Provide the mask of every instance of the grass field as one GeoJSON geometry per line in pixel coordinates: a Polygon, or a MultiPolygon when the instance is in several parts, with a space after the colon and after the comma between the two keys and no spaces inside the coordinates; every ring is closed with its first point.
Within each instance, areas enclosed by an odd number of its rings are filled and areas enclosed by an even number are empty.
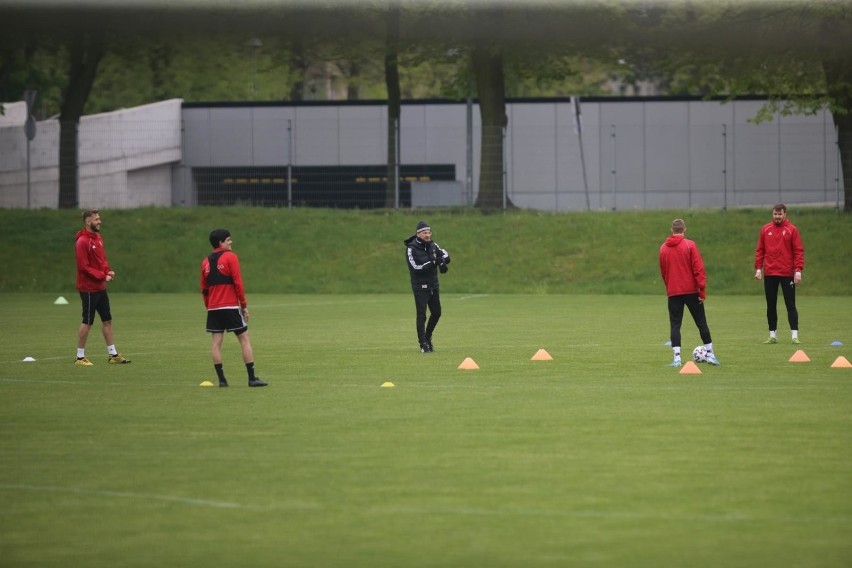
{"type": "MultiPolygon", "coordinates": [[[[101,335],[92,334],[87,352],[95,367],[72,366],[79,309],[76,296],[68,306],[53,306],[54,294],[0,295],[5,324],[0,352],[0,564],[5,567],[264,566],[534,566],[849,567],[852,561],[852,369],[829,368],[838,355],[852,359],[852,297],[803,296],[799,300],[803,345],[811,363],[788,363],[793,351],[781,302],[780,344],[766,347],[763,300],[758,296],[710,296],[706,309],[721,367],[704,367],[702,375],[682,375],[670,367],[666,305],[663,293],[654,296],[510,295],[444,295],[444,317],[435,335],[436,353],[424,356],[416,350],[411,295],[249,295],[258,374],[271,384],[266,389],[247,389],[236,340],[228,336],[224,355],[231,389],[200,388],[202,380],[214,380],[201,300],[197,294],[112,294],[117,346],[134,364],[108,367],[101,335]],[[468,355],[482,367],[472,372],[456,369],[468,355]],[[538,348],[547,348],[554,361],[529,361],[538,348]]],[[[689,319],[684,326],[684,347],[700,343],[689,319]]]]}

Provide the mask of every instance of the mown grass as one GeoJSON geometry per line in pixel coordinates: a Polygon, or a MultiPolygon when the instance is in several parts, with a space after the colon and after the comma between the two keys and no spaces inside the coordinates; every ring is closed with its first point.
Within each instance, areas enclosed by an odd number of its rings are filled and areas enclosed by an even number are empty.
{"type": "MultiPolygon", "coordinates": [[[[109,257],[118,275],[111,289],[117,292],[195,292],[200,261],[209,251],[207,236],[212,228],[225,227],[232,231],[249,290],[260,293],[405,293],[408,289],[402,242],[422,217],[433,226],[435,240],[452,253],[451,272],[443,278],[446,290],[458,293],[559,293],[656,294],[662,290],[657,263],[658,250],[674,217],[685,217],[688,236],[697,242],[704,257],[709,279],[708,294],[761,294],[760,285],[753,280],[753,255],[759,228],[772,217],[766,210],[707,210],[604,212],[555,214],[524,211],[486,214],[472,209],[441,211],[354,211],[303,209],[222,208],[103,210],[103,231],[109,257]]],[[[11,231],[5,243],[15,259],[13,265],[0,273],[0,292],[41,292],[74,293],[73,238],[81,224],[77,211],[39,211],[0,210],[0,222],[11,231]]],[[[852,237],[852,216],[829,209],[791,208],[789,216],[802,232],[806,249],[805,281],[799,290],[800,295],[852,295],[852,264],[849,260],[852,237]]]]}
{"type": "MultiPolygon", "coordinates": [[[[224,352],[231,389],[198,387],[213,376],[198,294],[112,294],[117,345],[134,363],[108,367],[101,338],[93,333],[88,350],[94,368],[72,366],[79,308],[74,298],[69,306],[53,306],[54,294],[3,294],[0,309],[10,323],[0,347],[0,564],[6,566],[389,566],[490,566],[690,567],[847,566],[852,562],[852,414],[852,369],[829,368],[836,356],[850,357],[850,297],[801,296],[803,346],[811,363],[788,363],[794,349],[781,329],[782,343],[766,347],[763,299],[753,296],[709,296],[707,310],[721,367],[704,367],[702,375],[681,375],[671,367],[664,295],[444,294],[444,314],[432,356],[416,352],[411,294],[264,295],[250,291],[251,330],[259,375],[271,383],[266,389],[247,389],[236,341],[228,336],[224,352]],[[456,369],[468,355],[481,366],[476,372],[456,369]],[[529,361],[538,348],[547,348],[554,361],[529,361]]],[[[683,328],[686,347],[700,342],[690,322],[683,328]]]]}

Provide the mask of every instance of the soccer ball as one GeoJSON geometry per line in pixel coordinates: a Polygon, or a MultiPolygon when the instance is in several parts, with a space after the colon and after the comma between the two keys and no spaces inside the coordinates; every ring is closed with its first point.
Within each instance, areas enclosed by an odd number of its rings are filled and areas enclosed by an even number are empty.
{"type": "Polygon", "coordinates": [[[706,348],[702,345],[695,347],[692,354],[693,360],[697,363],[707,362],[707,352],[706,348]]]}

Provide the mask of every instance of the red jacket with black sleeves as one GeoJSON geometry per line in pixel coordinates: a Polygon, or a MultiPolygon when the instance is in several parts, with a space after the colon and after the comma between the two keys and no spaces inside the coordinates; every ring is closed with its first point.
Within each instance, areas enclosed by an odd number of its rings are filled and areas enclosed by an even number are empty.
{"type": "Polygon", "coordinates": [[[775,276],[792,277],[795,272],[801,272],[804,267],[804,247],[798,229],[786,219],[778,225],[771,221],[762,227],[757,244],[755,256],[755,269],[762,269],[765,276],[775,276]]]}
{"type": "Polygon", "coordinates": [[[205,306],[209,310],[232,308],[247,308],[247,303],[237,255],[231,251],[221,248],[217,248],[207,257],[203,261],[201,266],[200,287],[205,306]],[[215,268],[211,276],[210,258],[216,259],[215,268]]]}
{"type": "Polygon", "coordinates": [[[661,274],[666,287],[667,297],[698,293],[701,299],[705,299],[706,276],[702,258],[696,244],[679,233],[669,237],[660,248],[659,262],[661,274]]]}
{"type": "Polygon", "coordinates": [[[76,235],[75,253],[77,267],[76,286],[79,292],[95,292],[105,290],[107,274],[111,270],[107,260],[102,237],[100,233],[82,229],[76,235]]]}

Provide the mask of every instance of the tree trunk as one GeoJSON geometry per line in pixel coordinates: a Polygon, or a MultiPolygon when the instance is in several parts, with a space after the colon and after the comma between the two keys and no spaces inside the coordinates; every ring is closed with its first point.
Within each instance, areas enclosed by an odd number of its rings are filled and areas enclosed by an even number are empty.
{"type": "Polygon", "coordinates": [[[60,114],[59,177],[59,208],[74,208],[78,206],[79,193],[78,182],[78,126],[96,76],[98,66],[104,51],[103,43],[99,38],[79,37],[74,40],[70,50],[70,66],[67,87],[63,95],[60,114]]]}
{"type": "MultiPolygon", "coordinates": [[[[833,105],[832,112],[834,122],[837,130],[838,146],[842,180],[845,195],[843,211],[848,212],[852,211],[852,67],[852,60],[847,51],[835,49],[830,46],[822,48],[822,62],[828,94],[833,105]]],[[[848,15],[846,10],[841,17],[824,19],[820,33],[825,37],[830,37],[838,33],[840,27],[848,25],[848,15]]]]}
{"type": "Polygon", "coordinates": [[[31,43],[27,43],[22,47],[16,47],[4,46],[0,51],[0,117],[4,114],[2,101],[17,101],[22,97],[24,90],[37,87],[36,76],[41,72],[32,61],[37,49],[31,43]],[[23,69],[27,71],[22,74],[23,69]]]}
{"type": "Polygon", "coordinates": [[[837,129],[842,181],[845,196],[843,209],[846,213],[852,211],[852,66],[852,58],[842,55],[838,56],[833,54],[826,56],[823,60],[823,69],[825,74],[828,93],[833,100],[835,107],[832,114],[837,129]],[[837,109],[845,109],[845,113],[840,115],[837,109]]]}
{"type": "Polygon", "coordinates": [[[852,114],[839,115],[834,112],[834,122],[838,131],[838,136],[841,170],[842,184],[845,196],[843,208],[844,212],[852,212],[852,114]]]}
{"type": "Polygon", "coordinates": [[[398,6],[393,6],[388,15],[388,31],[385,58],[385,77],[388,101],[387,144],[387,157],[386,190],[385,206],[389,208],[396,207],[396,180],[397,166],[398,128],[401,112],[401,95],[398,65],[398,42],[400,15],[398,6]]]}
{"type": "Polygon", "coordinates": [[[360,99],[360,79],[361,67],[358,62],[349,62],[347,70],[347,100],[351,101],[360,99]],[[355,81],[352,80],[354,77],[355,81]]]}
{"type": "Polygon", "coordinates": [[[291,64],[295,74],[294,81],[290,84],[289,101],[300,101],[304,100],[305,84],[305,78],[308,65],[305,54],[305,49],[301,41],[296,40],[291,51],[291,64]]]}
{"type": "Polygon", "coordinates": [[[62,209],[76,208],[79,202],[78,185],[78,120],[60,120],[59,169],[59,192],[58,207],[62,209]]]}
{"type": "Polygon", "coordinates": [[[502,48],[476,45],[472,53],[473,69],[477,88],[482,127],[481,138],[481,152],[479,188],[475,206],[482,209],[500,209],[513,206],[507,196],[504,198],[504,140],[503,131],[507,124],[502,48]]]}
{"type": "MultiPolygon", "coordinates": [[[[7,84],[11,83],[10,79],[11,79],[13,64],[13,59],[15,56],[15,51],[11,48],[4,48],[0,53],[0,101],[6,101],[15,100],[19,94],[13,95],[11,93],[7,93],[7,84]]],[[[3,109],[2,104],[0,104],[0,115],[4,114],[2,111],[3,109]]]]}
{"type": "Polygon", "coordinates": [[[164,42],[157,42],[152,44],[150,48],[147,52],[148,62],[148,66],[151,71],[152,85],[152,93],[156,100],[163,100],[171,97],[170,96],[167,74],[173,63],[173,46],[164,42]]]}

